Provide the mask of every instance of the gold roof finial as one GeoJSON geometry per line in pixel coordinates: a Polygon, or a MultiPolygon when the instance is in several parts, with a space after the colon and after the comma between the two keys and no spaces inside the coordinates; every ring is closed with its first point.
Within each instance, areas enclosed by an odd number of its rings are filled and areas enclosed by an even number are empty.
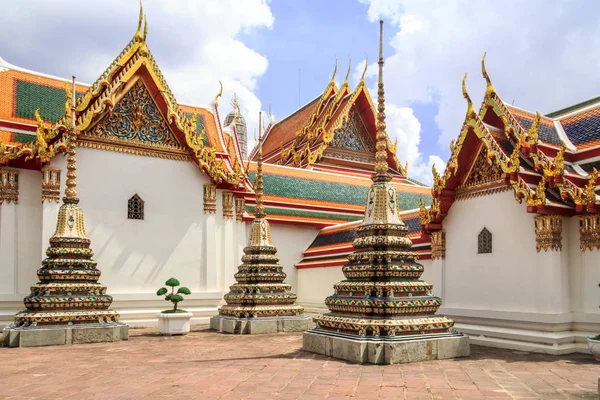
{"type": "Polygon", "coordinates": [[[537,143],[538,141],[538,136],[539,122],[540,124],[541,117],[540,113],[536,111],[536,116],[527,134],[528,137],[527,144],[532,145],[537,143]]]}
{"type": "Polygon", "coordinates": [[[139,13],[138,24],[135,36],[136,41],[141,42],[144,40],[143,28],[142,24],[144,19],[143,8],[142,0],[140,0],[140,8],[139,13]]]}
{"type": "Polygon", "coordinates": [[[343,86],[347,86],[348,84],[349,75],[351,70],[351,58],[349,58],[349,64],[346,76],[345,77],[343,84],[343,86]]]}
{"type": "Polygon", "coordinates": [[[148,31],[148,27],[146,15],[144,15],[144,25],[143,36],[143,40],[146,41],[148,31]]]}
{"type": "Polygon", "coordinates": [[[234,93],[232,101],[232,106],[236,113],[235,114],[233,119],[231,123],[231,125],[235,125],[241,114],[241,113],[238,100],[236,94],[234,93]]]}
{"type": "Polygon", "coordinates": [[[271,109],[271,104],[269,104],[269,116],[270,124],[273,124],[275,121],[275,119],[271,109]]]}
{"type": "Polygon", "coordinates": [[[594,168],[592,173],[590,174],[590,178],[584,189],[585,201],[586,204],[594,204],[596,200],[596,192],[595,194],[597,179],[598,181],[598,172],[596,168],[594,168]]]}
{"type": "MultiPolygon", "coordinates": [[[[71,96],[72,101],[71,106],[72,119],[71,126],[67,133],[67,176],[65,194],[62,201],[66,204],[78,204],[79,200],[78,198],[76,176],[77,178],[76,167],[76,145],[77,137],[75,127],[75,120],[74,116],[75,108],[75,100],[74,96],[71,96]]],[[[75,91],[75,75],[72,78],[72,90],[75,91]]]]}
{"type": "Polygon", "coordinates": [[[330,80],[330,85],[335,85],[335,78],[337,71],[338,64],[338,60],[336,56],[336,58],[334,70],[332,76],[330,80]]]}
{"type": "Polygon", "coordinates": [[[466,72],[465,74],[462,81],[462,87],[463,97],[467,100],[468,106],[467,113],[467,117],[471,117],[476,115],[476,112],[472,102],[466,88],[466,84],[467,74],[466,72]]]}
{"type": "Polygon", "coordinates": [[[359,85],[362,84],[364,85],[364,79],[367,71],[368,65],[368,56],[369,55],[365,54],[365,66],[360,80],[359,85]]]}
{"type": "Polygon", "coordinates": [[[223,90],[223,86],[221,81],[219,80],[220,89],[216,96],[215,95],[214,101],[215,107],[218,106],[218,102],[220,97],[222,96],[223,90]]]}
{"type": "Polygon", "coordinates": [[[377,131],[376,138],[375,173],[372,179],[375,182],[388,182],[392,179],[388,172],[387,151],[387,141],[388,139],[386,131],[385,99],[384,94],[383,71],[384,60],[383,55],[383,20],[380,20],[379,60],[378,95],[377,131]]]}
{"type": "Polygon", "coordinates": [[[486,97],[490,95],[495,92],[495,90],[491,82],[491,80],[489,76],[485,67],[485,63],[486,53],[485,51],[481,62],[482,68],[482,74],[486,81],[487,86],[486,89],[486,97]]]}
{"type": "Polygon", "coordinates": [[[265,218],[266,216],[263,199],[263,185],[262,162],[262,111],[259,111],[259,128],[258,147],[257,170],[256,178],[254,184],[254,188],[256,196],[255,218],[265,218]]]}

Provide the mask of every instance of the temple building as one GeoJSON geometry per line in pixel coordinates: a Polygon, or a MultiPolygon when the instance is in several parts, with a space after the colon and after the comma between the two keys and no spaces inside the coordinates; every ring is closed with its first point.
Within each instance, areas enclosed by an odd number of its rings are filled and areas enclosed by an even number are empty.
{"type": "MultiPolygon", "coordinates": [[[[101,282],[112,299],[111,306],[129,326],[157,326],[155,313],[164,306],[155,293],[165,280],[174,276],[193,292],[186,299],[186,309],[194,314],[192,323],[206,323],[223,307],[243,257],[256,212],[256,195],[253,186],[257,168],[257,150],[246,157],[247,128],[237,100],[222,107],[220,83],[215,82],[215,99],[209,106],[195,106],[178,103],[146,42],[148,29],[141,11],[137,29],[128,44],[92,85],[77,82],[73,89],[77,156],[77,177],[79,204],[85,212],[85,232],[90,239],[101,282]]],[[[334,283],[343,278],[339,260],[349,253],[348,243],[364,213],[364,204],[375,162],[372,153],[376,132],[374,107],[363,80],[352,90],[346,79],[339,89],[334,82],[335,73],[322,94],[306,106],[277,122],[272,119],[264,131],[264,208],[275,243],[287,291],[297,295],[298,307],[314,311],[322,307],[334,283]]],[[[16,322],[14,316],[28,308],[23,299],[36,292],[39,280],[37,273],[56,228],[61,196],[66,187],[67,148],[65,103],[71,80],[21,68],[0,59],[0,288],[0,327],[16,322]]],[[[395,155],[394,145],[388,140],[388,165],[398,196],[398,210],[408,217],[409,231],[422,262],[427,265],[430,252],[428,237],[422,235],[418,221],[418,203],[431,204],[430,188],[408,178],[395,155]]]]}
{"type": "Polygon", "coordinates": [[[466,89],[466,74],[463,83],[463,94],[467,102],[467,114],[458,136],[451,144],[451,155],[442,174],[433,169],[432,207],[421,206],[420,219],[422,231],[431,237],[432,261],[428,278],[443,303],[440,311],[455,320],[457,329],[470,335],[471,343],[556,354],[587,352],[586,337],[595,336],[600,330],[600,269],[600,208],[598,204],[598,168],[600,164],[600,98],[594,98],[545,115],[506,104],[493,86],[484,64],[485,54],[481,69],[487,85],[482,105],[476,110],[466,89]]]}

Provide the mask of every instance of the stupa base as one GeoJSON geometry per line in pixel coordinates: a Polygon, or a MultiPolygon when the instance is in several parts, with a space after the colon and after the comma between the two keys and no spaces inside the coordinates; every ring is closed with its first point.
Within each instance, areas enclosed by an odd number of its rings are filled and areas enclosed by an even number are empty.
{"type": "Polygon", "coordinates": [[[35,327],[6,327],[3,331],[3,345],[6,347],[32,347],[58,345],[64,345],[90,343],[107,342],[113,342],[123,340],[128,340],[128,325],[118,322],[105,324],[65,325],[35,327]]]}
{"type": "Polygon", "coordinates": [[[303,350],[361,364],[379,364],[383,365],[407,363],[431,360],[449,359],[459,357],[466,357],[470,355],[470,346],[468,336],[456,333],[445,336],[433,336],[429,337],[417,336],[409,338],[402,338],[398,337],[377,339],[373,338],[356,338],[341,334],[316,329],[312,329],[303,335],[303,350]]]}
{"type": "Polygon", "coordinates": [[[235,334],[261,334],[285,332],[304,332],[312,327],[312,318],[306,315],[273,317],[253,318],[238,318],[218,315],[210,319],[210,328],[219,332],[235,334]]]}

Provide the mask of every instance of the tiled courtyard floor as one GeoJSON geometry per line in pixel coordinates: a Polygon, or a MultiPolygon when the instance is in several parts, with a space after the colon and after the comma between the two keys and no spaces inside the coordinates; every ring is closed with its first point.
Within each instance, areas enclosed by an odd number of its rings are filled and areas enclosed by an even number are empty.
{"type": "Polygon", "coordinates": [[[130,341],[115,343],[15,349],[0,348],[0,399],[171,399],[175,400],[200,399],[421,399],[518,399],[533,398],[552,399],[597,398],[597,380],[600,373],[600,364],[588,355],[552,356],[472,346],[471,358],[388,366],[360,366],[301,351],[302,334],[288,334],[253,336],[235,336],[215,333],[197,326],[192,333],[184,337],[161,337],[152,330],[131,330],[130,341]]]}

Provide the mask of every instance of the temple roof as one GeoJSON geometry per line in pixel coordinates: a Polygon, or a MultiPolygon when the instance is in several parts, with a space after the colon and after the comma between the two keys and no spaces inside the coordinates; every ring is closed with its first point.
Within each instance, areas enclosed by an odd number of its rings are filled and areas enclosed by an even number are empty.
{"type": "MultiPolygon", "coordinates": [[[[322,94],[282,120],[267,127],[263,149],[265,162],[307,169],[320,165],[339,166],[357,170],[373,171],[374,165],[373,148],[376,134],[375,115],[376,111],[363,79],[359,83],[352,91],[348,85],[348,75],[339,89],[334,82],[335,72],[322,94]]],[[[388,140],[388,165],[395,175],[406,176],[406,171],[400,164],[395,154],[395,145],[388,140]]],[[[252,160],[256,160],[256,149],[249,155],[252,160]]]]}
{"type": "MultiPolygon", "coordinates": [[[[235,133],[235,126],[222,128],[219,118],[217,97],[212,108],[183,105],[176,101],[146,43],[147,27],[141,11],[136,33],[123,50],[92,85],[76,83],[75,128],[80,137],[79,144],[83,146],[167,158],[187,158],[194,161],[213,181],[226,186],[237,188],[246,186],[241,155],[235,133]],[[154,142],[129,142],[112,138],[92,137],[94,126],[113,111],[121,99],[140,82],[160,113],[168,128],[176,137],[180,145],[177,149],[154,142]]],[[[71,127],[71,116],[69,100],[71,90],[67,80],[16,67],[1,60],[0,71],[0,133],[1,145],[0,162],[14,167],[38,169],[53,156],[64,149],[64,132],[71,127]]]]}
{"type": "MultiPolygon", "coordinates": [[[[339,267],[347,263],[347,255],[354,251],[352,243],[356,236],[356,230],[362,222],[362,218],[353,222],[345,223],[323,228],[319,232],[317,236],[303,254],[303,259],[295,265],[298,269],[306,268],[339,267]]],[[[408,237],[413,241],[413,247],[411,251],[415,252],[421,259],[427,259],[431,258],[431,247],[428,235],[421,233],[421,228],[418,209],[403,211],[400,215],[403,221],[408,227],[408,237]]]]}
{"type": "Polygon", "coordinates": [[[479,196],[505,190],[512,190],[518,202],[526,201],[528,212],[542,214],[574,215],[580,213],[598,213],[597,195],[598,173],[594,168],[600,167],[597,159],[600,154],[599,104],[589,101],[578,107],[573,107],[545,116],[509,105],[503,102],[493,86],[482,60],[482,71],[487,83],[486,93],[480,109],[476,112],[466,91],[465,78],[463,82],[463,95],[467,101],[467,114],[458,138],[451,143],[452,152],[442,176],[433,171],[434,181],[432,206],[430,210],[421,209],[421,223],[425,231],[438,230],[456,198],[479,196]]]}
{"type": "MultiPolygon", "coordinates": [[[[372,182],[369,174],[357,175],[346,175],[333,171],[308,170],[271,164],[263,164],[264,196],[268,220],[293,224],[301,224],[317,226],[330,226],[344,222],[360,220],[363,216],[367,192],[372,182]]],[[[405,180],[401,177],[397,176],[392,180],[398,192],[398,205],[401,211],[418,207],[420,199],[428,205],[431,201],[430,188],[425,186],[419,186],[405,180]]],[[[254,209],[254,196],[251,192],[245,194],[248,214],[250,219],[254,209]]],[[[256,162],[251,162],[248,169],[251,180],[255,178],[256,162]]]]}

